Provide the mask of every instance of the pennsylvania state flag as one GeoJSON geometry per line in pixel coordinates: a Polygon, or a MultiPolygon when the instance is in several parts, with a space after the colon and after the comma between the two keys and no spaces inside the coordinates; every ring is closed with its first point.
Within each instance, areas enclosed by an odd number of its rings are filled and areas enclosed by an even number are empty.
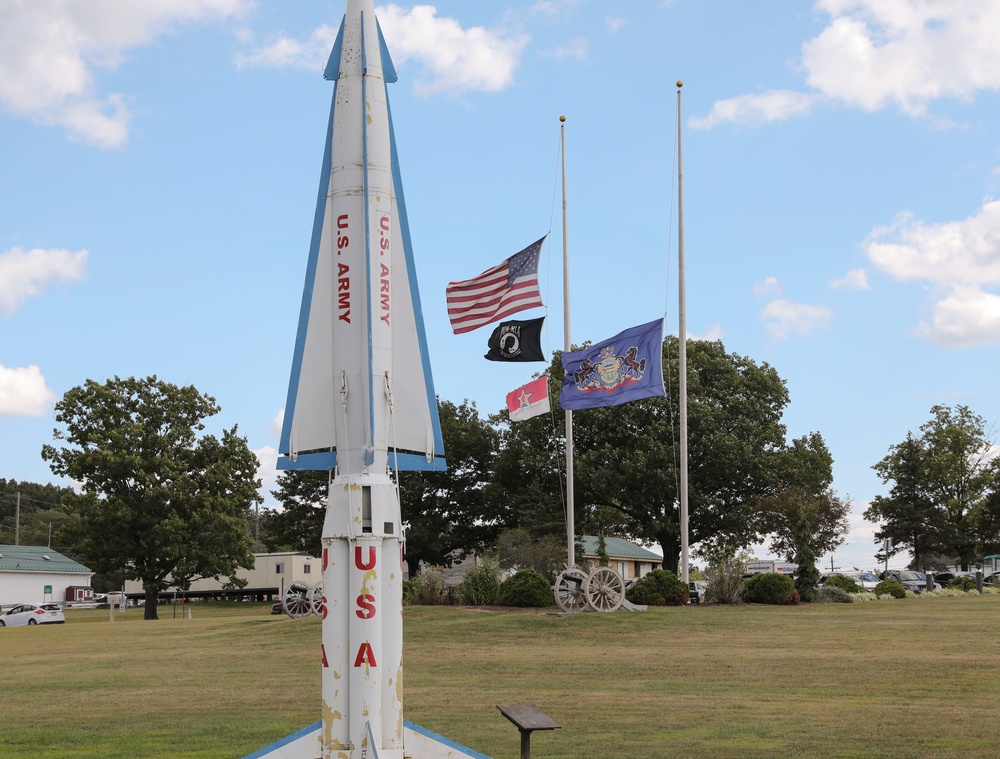
{"type": "Polygon", "coordinates": [[[625,330],[611,338],[580,351],[564,352],[561,357],[565,375],[558,403],[565,411],[613,406],[645,398],[665,395],[662,371],[662,339],[663,318],[625,330]]]}

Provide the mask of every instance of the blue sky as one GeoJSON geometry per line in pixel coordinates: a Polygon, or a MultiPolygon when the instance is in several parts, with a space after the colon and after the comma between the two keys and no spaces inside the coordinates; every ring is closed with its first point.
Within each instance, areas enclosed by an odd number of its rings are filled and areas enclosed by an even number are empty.
{"type": "MultiPolygon", "coordinates": [[[[483,415],[503,408],[505,393],[528,381],[536,367],[484,361],[488,328],[455,337],[448,327],[444,296],[446,282],[472,277],[552,230],[541,264],[549,351],[562,345],[561,221],[558,188],[559,116],[565,113],[573,341],[598,340],[666,313],[668,330],[676,333],[676,80],[682,79],[688,330],[693,337],[721,339],[728,350],[771,364],[787,382],[792,401],[784,418],[790,438],[821,431],[835,458],[835,489],[853,502],[852,533],[833,558],[836,566],[874,566],[873,527],[859,517],[873,497],[887,491],[870,467],[927,419],[933,404],[966,404],[992,424],[1000,420],[997,385],[1000,321],[1000,144],[995,134],[1000,109],[1000,6],[975,0],[832,0],[755,3],[683,0],[613,4],[581,0],[375,5],[400,78],[390,93],[436,390],[446,400],[474,399],[483,415]]],[[[222,407],[210,431],[237,424],[263,462],[265,489],[270,486],[300,301],[331,90],[321,73],[343,13],[343,2],[239,0],[36,0],[0,6],[0,478],[53,482],[39,449],[52,440],[53,406],[65,391],[89,379],[151,375],[213,395],[222,407]]]]}

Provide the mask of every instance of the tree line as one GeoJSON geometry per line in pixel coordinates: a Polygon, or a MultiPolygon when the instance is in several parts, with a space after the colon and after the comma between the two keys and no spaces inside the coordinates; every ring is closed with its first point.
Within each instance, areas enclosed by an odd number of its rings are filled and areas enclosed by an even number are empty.
{"type": "MultiPolygon", "coordinates": [[[[204,434],[205,420],[220,411],[214,399],[189,386],[179,387],[153,377],[89,381],[67,392],[56,405],[55,445],[44,445],[42,454],[55,475],[74,480],[76,488],[0,481],[0,541],[13,542],[13,497],[22,492],[21,535],[38,545],[43,524],[55,526],[52,545],[119,584],[122,578],[141,580],[148,599],[146,615],[155,619],[156,595],[170,582],[182,588],[201,577],[216,577],[236,588],[238,568],[252,566],[256,534],[266,549],[319,552],[328,478],[325,472],[283,471],[272,493],[281,507],[261,511],[256,458],[235,426],[219,436],[204,434]]],[[[772,553],[806,566],[843,543],[851,501],[833,490],[832,457],[819,431],[789,440],[781,417],[790,400],[786,385],[773,367],[725,350],[721,342],[690,341],[688,355],[689,540],[707,562],[735,556],[745,547],[768,540],[772,553]]],[[[408,568],[416,576],[420,563],[441,564],[506,545],[506,552],[527,556],[543,547],[565,546],[565,436],[561,412],[512,423],[505,409],[483,417],[473,402],[438,401],[448,472],[407,472],[398,477],[408,568]]],[[[874,467],[890,490],[874,500],[864,516],[881,524],[876,540],[892,539],[891,553],[911,550],[920,569],[953,558],[965,568],[986,552],[1000,550],[1000,470],[985,421],[965,407],[936,407],[918,435],[910,434],[874,467]]],[[[677,570],[681,544],[679,504],[679,423],[677,339],[669,336],[662,345],[667,396],[574,413],[575,534],[615,535],[660,546],[664,568],[677,570]]],[[[558,352],[548,367],[550,395],[556,397],[563,378],[558,352]]]]}

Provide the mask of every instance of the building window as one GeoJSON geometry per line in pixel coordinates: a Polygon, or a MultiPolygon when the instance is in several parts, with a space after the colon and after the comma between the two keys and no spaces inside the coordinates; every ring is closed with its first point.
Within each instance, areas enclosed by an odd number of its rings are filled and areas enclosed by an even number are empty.
{"type": "Polygon", "coordinates": [[[284,564],[282,563],[278,563],[274,566],[276,566],[276,571],[279,575],[284,573],[284,564]]]}
{"type": "Polygon", "coordinates": [[[310,574],[311,572],[311,565],[307,564],[306,563],[303,567],[303,573],[306,574],[310,574]]]}

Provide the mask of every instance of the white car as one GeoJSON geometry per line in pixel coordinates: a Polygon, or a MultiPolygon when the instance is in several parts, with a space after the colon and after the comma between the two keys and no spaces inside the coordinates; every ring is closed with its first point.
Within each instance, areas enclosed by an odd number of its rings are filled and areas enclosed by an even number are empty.
{"type": "Polygon", "coordinates": [[[880,581],[876,575],[871,572],[845,571],[843,575],[853,580],[859,585],[863,587],[866,592],[873,592],[880,581]]]}
{"type": "Polygon", "coordinates": [[[57,603],[46,602],[35,604],[23,604],[12,607],[0,616],[0,627],[31,626],[42,624],[61,624],[65,622],[64,613],[57,603]]]}
{"type": "Polygon", "coordinates": [[[873,592],[880,581],[876,575],[870,572],[860,571],[838,571],[821,575],[821,583],[831,576],[838,575],[846,577],[854,581],[857,585],[862,587],[867,592],[873,592]]]}

